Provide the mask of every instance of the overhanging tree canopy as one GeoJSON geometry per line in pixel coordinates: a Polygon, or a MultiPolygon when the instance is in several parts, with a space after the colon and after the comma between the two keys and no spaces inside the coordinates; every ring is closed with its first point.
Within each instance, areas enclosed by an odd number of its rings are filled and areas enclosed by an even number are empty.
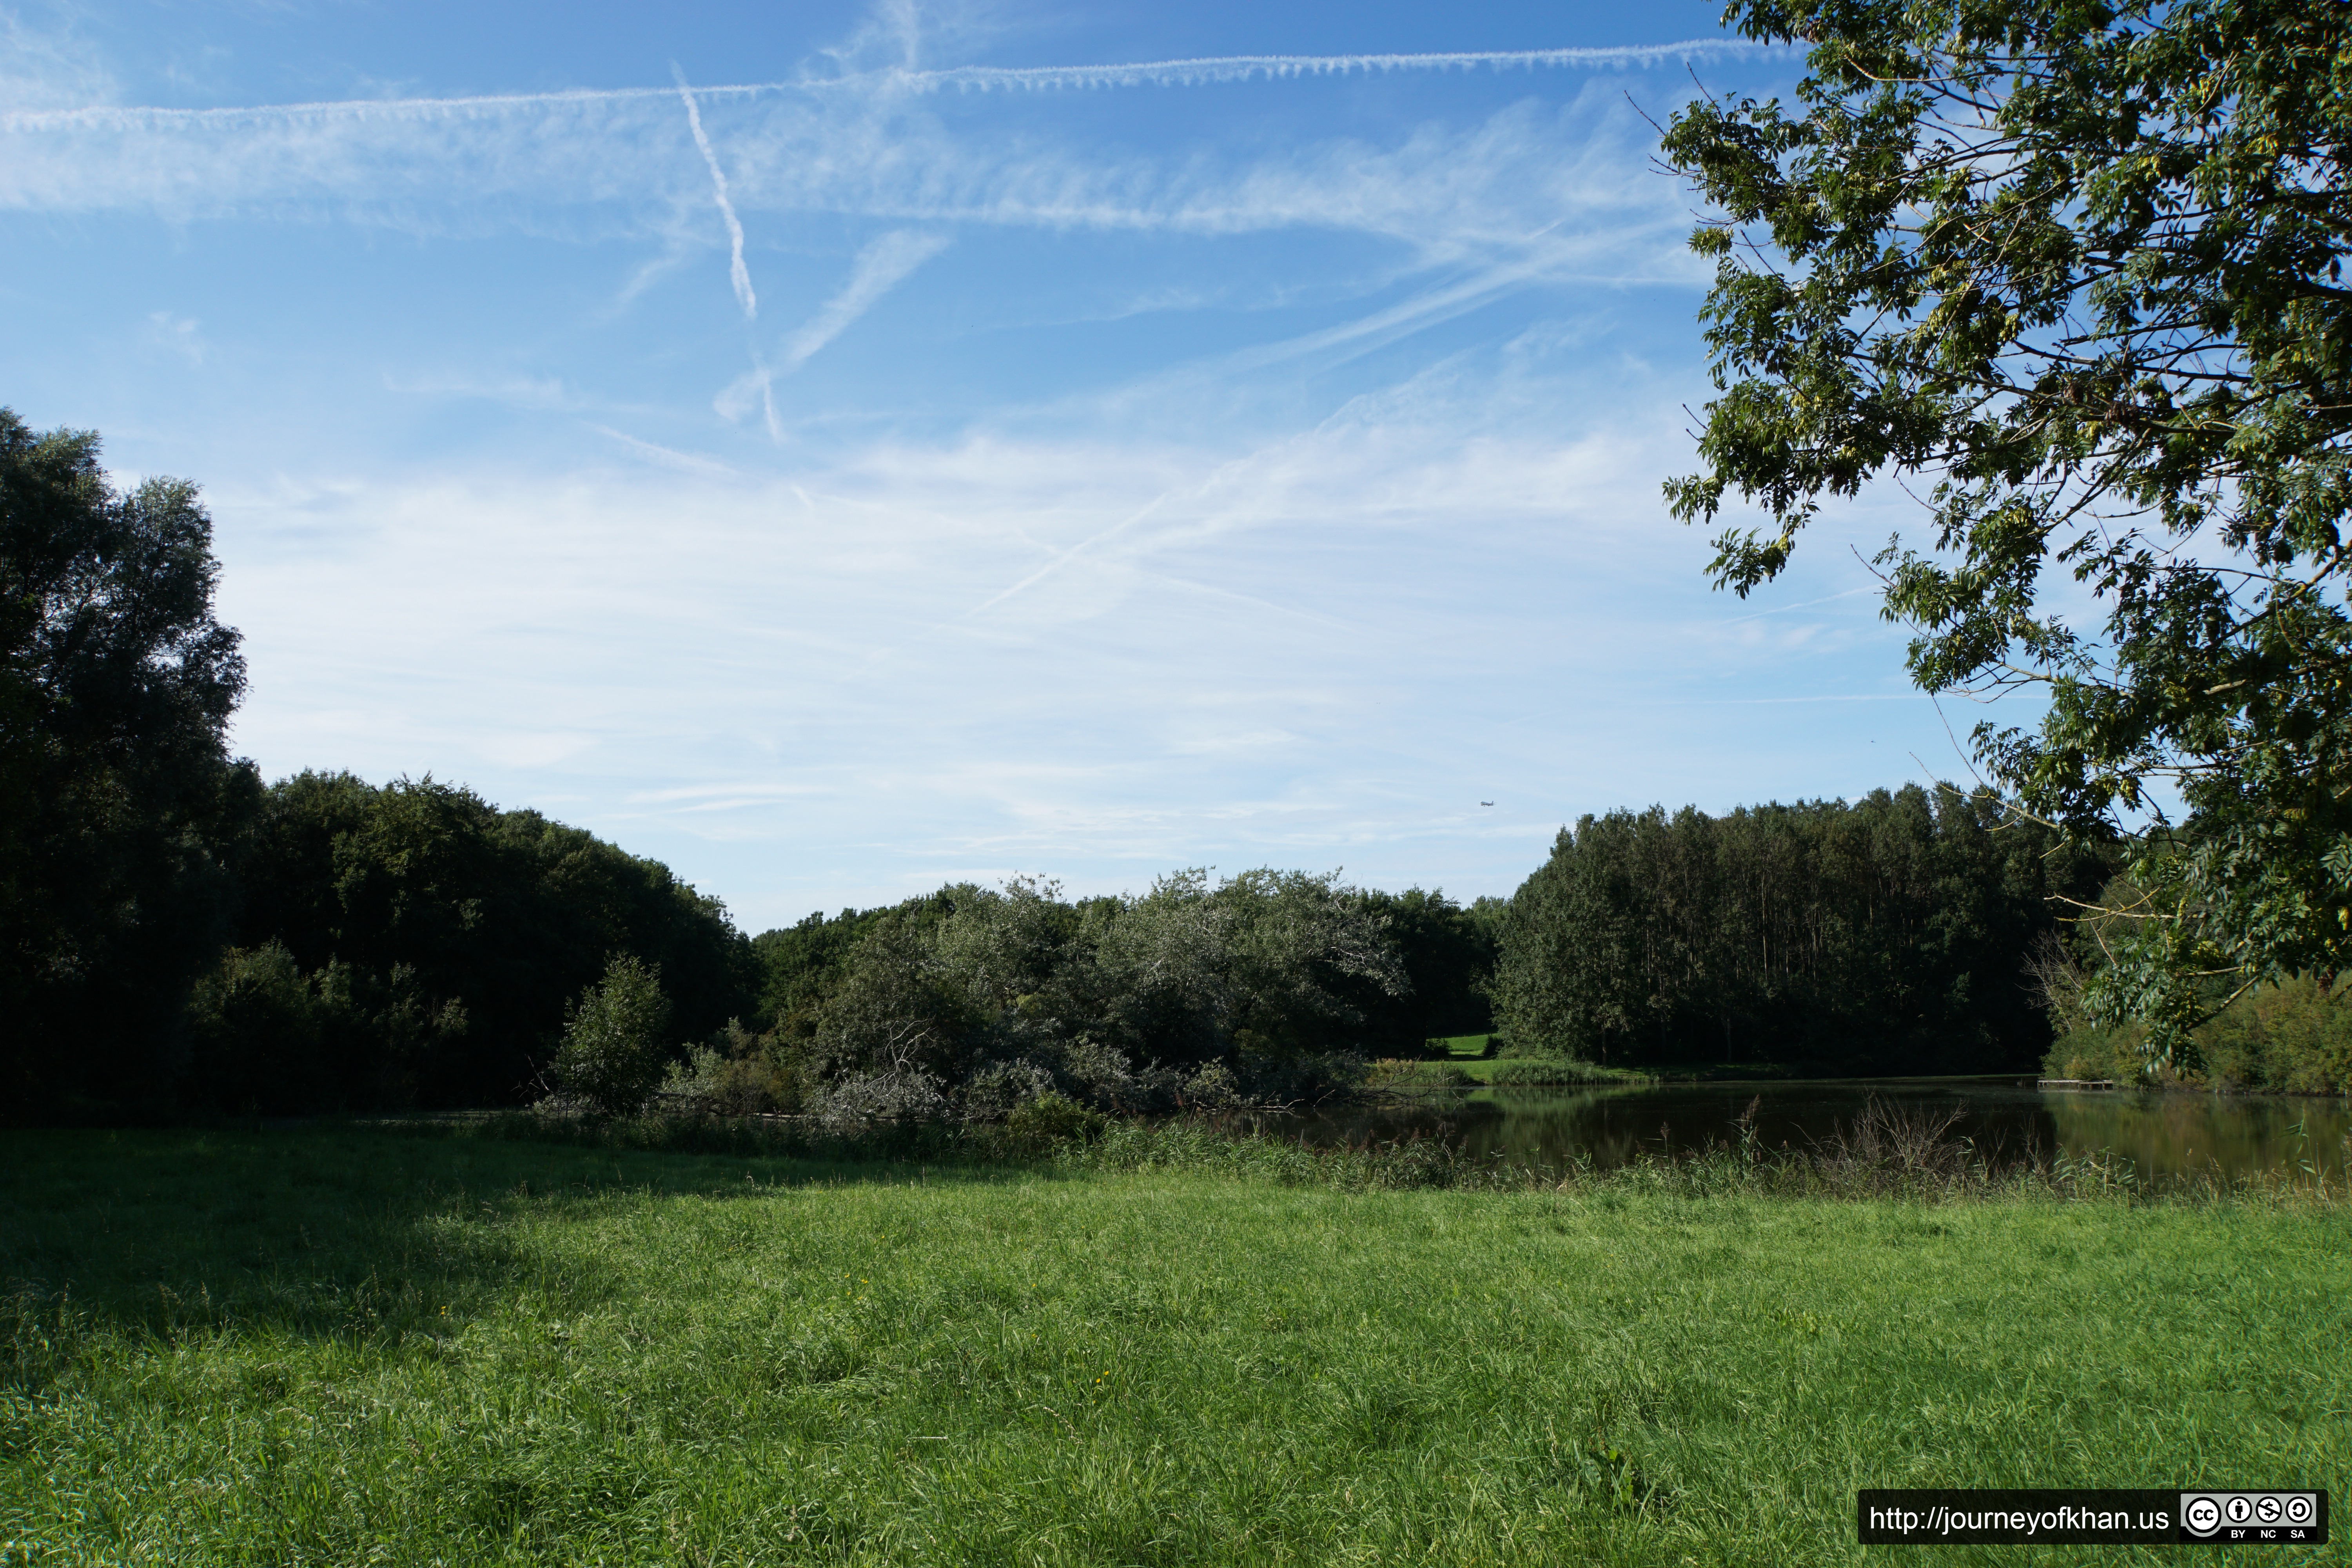
{"type": "Polygon", "coordinates": [[[215,620],[210,523],[190,483],[159,478],[125,492],[109,484],[92,432],[34,432],[12,411],[0,407],[0,999],[9,1020],[0,1056],[0,1119],[98,1088],[150,1083],[193,972],[211,954],[226,921],[229,882],[215,850],[250,801],[255,781],[226,756],[225,730],[246,681],[236,633],[215,620]]]}
{"type": "Polygon", "coordinates": [[[1875,476],[1919,480],[1933,547],[1887,547],[1885,613],[1914,627],[1910,670],[1929,691],[2041,689],[2049,704],[2037,728],[1977,726],[1977,753],[2019,808],[2088,838],[2140,829],[2130,931],[2092,999],[2107,1016],[2142,1016],[2165,1052],[2231,983],[2342,967],[2352,950],[2352,627],[2345,614],[2345,515],[2352,501],[2352,293],[2342,275],[2352,230],[2352,6],[2326,0],[2029,5],[2014,0],[1740,0],[1726,19],[1748,37],[1809,47],[1796,106],[1706,99],[1675,117],[1664,154],[1717,209],[1692,239],[1719,268],[1703,317],[1721,395],[1706,407],[1699,473],[1667,486],[1677,516],[1711,519],[1734,489],[1770,512],[1769,527],[1723,533],[1712,571],[1743,595],[1779,574],[1823,497],[1851,497],[1875,476]],[[2052,612],[2050,574],[2069,574],[2096,598],[2095,626],[2052,612]],[[2176,821],[2160,809],[2168,784],[2188,810],[2176,821]]]}

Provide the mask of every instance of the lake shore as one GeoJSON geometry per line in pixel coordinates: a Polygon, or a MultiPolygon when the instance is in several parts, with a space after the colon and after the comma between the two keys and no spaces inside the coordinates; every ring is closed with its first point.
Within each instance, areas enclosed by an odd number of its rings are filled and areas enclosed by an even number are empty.
{"type": "Polygon", "coordinates": [[[1695,1194],[1622,1179],[1557,1191],[1340,1191],[1263,1170],[958,1167],[696,1154],[358,1127],[278,1132],[10,1133],[0,1237],[12,1320],[0,1538],[30,1560],[343,1561],[845,1563],[1401,1561],[1811,1563],[1853,1561],[1853,1490],[1865,1485],[2139,1485],[2339,1478],[2352,1467],[2352,1372],[2334,1352],[2352,1331],[2346,1206],[2287,1192],[2200,1202],[2025,1194],[1947,1202],[1695,1194]]]}

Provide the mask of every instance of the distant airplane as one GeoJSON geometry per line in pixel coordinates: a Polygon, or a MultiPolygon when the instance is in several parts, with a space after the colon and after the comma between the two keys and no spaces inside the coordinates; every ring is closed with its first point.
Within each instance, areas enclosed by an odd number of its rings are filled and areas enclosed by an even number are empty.
{"type": "Polygon", "coordinates": [[[1490,807],[1496,804],[1492,801],[1483,801],[1480,803],[1483,807],[1490,807]]]}

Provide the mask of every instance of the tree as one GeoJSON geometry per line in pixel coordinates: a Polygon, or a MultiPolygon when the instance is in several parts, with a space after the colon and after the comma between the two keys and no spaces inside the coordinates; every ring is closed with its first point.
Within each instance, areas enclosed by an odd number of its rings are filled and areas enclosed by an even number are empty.
{"type": "Polygon", "coordinates": [[[2067,854],[2050,829],[2005,818],[1997,805],[1945,785],[1933,795],[1916,785],[1845,802],[1770,803],[1712,817],[1693,808],[1587,816],[1560,835],[1551,856],[1517,892],[1507,912],[1492,989],[1500,1025],[1516,1047],[1601,1061],[1772,1062],[1844,1071],[1949,1072],[2030,1066],[2049,1038],[2023,972],[2039,939],[2054,928],[2051,893],[2086,899],[2102,885],[2110,865],[2096,855],[2067,854]]]}
{"type": "Polygon", "coordinates": [[[559,1089],[604,1116],[632,1115],[643,1110],[662,1082],[669,1064],[667,1034],[672,1008],[661,990],[658,969],[625,953],[612,956],[601,981],[584,991],[567,1020],[562,1047],[548,1068],[548,1076],[559,1089]]]}
{"type": "Polygon", "coordinates": [[[1414,887],[1399,895],[1368,889],[1357,893],[1358,902],[1374,916],[1383,919],[1402,966],[1404,985],[1400,989],[1367,976],[1348,988],[1348,999],[1364,1016],[1361,1043],[1369,1055],[1418,1057],[1432,1039],[1489,1032],[1493,1009],[1479,986],[1495,966],[1496,948],[1493,932],[1478,916],[1437,891],[1414,887]]]}
{"type": "Polygon", "coordinates": [[[359,998],[414,994],[429,1017],[457,1006],[470,1026],[430,1031],[399,1069],[415,1101],[437,1107],[506,1102],[537,1075],[559,1043],[568,1004],[604,973],[610,954],[627,952],[660,968],[677,1007],[680,1034],[703,1038],[751,1004],[753,954],[719,904],[677,879],[667,868],[530,811],[502,811],[472,791],[428,777],[373,785],[351,774],[306,772],[269,786],[240,859],[240,943],[256,950],[278,942],[314,978],[341,966],[359,998]]]}
{"type": "Polygon", "coordinates": [[[224,847],[251,806],[258,783],[226,753],[226,726],[246,684],[236,632],[215,620],[210,521],[187,481],[157,479],[121,492],[100,468],[97,435],[64,429],[39,435],[0,407],[0,997],[9,1011],[5,1056],[0,1058],[0,1103],[32,1115],[85,1093],[118,1100],[163,1096],[181,1004],[225,931],[231,895],[224,847]]]}
{"type": "Polygon", "coordinates": [[[1877,476],[1923,481],[1933,547],[1885,551],[1885,614],[1913,628],[1909,669],[1930,692],[2040,691],[2048,707],[2035,728],[1977,726],[1976,753],[2014,806],[2085,840],[2130,834],[2140,902],[2090,1001],[2105,1016],[2139,1016],[2160,1056],[2232,989],[2297,971],[2335,972],[2352,955],[2352,629],[2345,613],[2345,513],[2352,499],[2352,297],[2342,267],[2352,235],[2352,6],[2304,0],[1735,0],[1725,19],[1752,39],[1809,46],[1797,107],[1708,98],[1675,117],[1663,153],[1717,208],[1692,239],[1719,268],[1703,315],[1721,396],[1706,405],[1699,472],[1666,487],[1677,516],[1712,519],[1731,489],[1769,511],[1768,528],[1722,533],[1712,571],[1743,596],[1778,574],[1823,497],[1851,497],[1877,476]],[[2079,583],[2097,605],[2095,625],[2051,609],[2053,574],[2079,583]]]}

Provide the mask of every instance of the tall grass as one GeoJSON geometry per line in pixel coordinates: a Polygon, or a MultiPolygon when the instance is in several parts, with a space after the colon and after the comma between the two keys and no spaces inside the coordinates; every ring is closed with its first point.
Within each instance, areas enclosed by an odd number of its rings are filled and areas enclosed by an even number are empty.
{"type": "Polygon", "coordinates": [[[1414,1137],[1317,1145],[1254,1112],[1098,1123],[1083,1138],[1040,1137],[1003,1124],[881,1123],[847,1131],[804,1119],[656,1116],[611,1121],[519,1113],[379,1124],[391,1136],[556,1143],[599,1150],[787,1159],[861,1180],[879,1173],[1192,1173],[1344,1191],[1595,1191],[1613,1187],[1651,1194],[1948,1201],[1992,1197],[2306,1200],[2338,1203],[2348,1195],[2330,1170],[2352,1169],[2352,1141],[2340,1157],[2229,1177],[2214,1171],[2153,1178],[2111,1150],[2073,1155],[2031,1147],[1988,1150],[1953,1133],[1960,1113],[1873,1099],[1827,1136],[1795,1147],[1765,1148],[1754,1133],[1755,1102],[1726,1140],[1700,1148],[1647,1152],[1628,1164],[1604,1167],[1584,1160],[1558,1166],[1497,1153],[1478,1156],[1440,1139],[1414,1137]]]}
{"type": "Polygon", "coordinates": [[[1700,1149],[1648,1152],[1630,1163],[1604,1168],[1584,1161],[1561,1166],[1467,1152],[1442,1140],[1413,1138],[1320,1147],[1264,1130],[1234,1131],[1210,1120],[1114,1123],[1097,1142],[1059,1146],[1055,1158],[1066,1168],[1084,1171],[1206,1173],[1349,1192],[1418,1190],[1630,1193],[1692,1197],[1731,1196],[1943,1202],[1993,1198],[2254,1200],[2341,1205],[2348,1194],[2315,1162],[2230,1178],[2212,1172],[2150,1180],[2127,1159],[2105,1151],[2074,1156],[2031,1148],[1993,1153],[1951,1133],[1958,1113],[1930,1112],[1872,1099],[1857,1116],[1825,1138],[1797,1148],[1765,1149],[1753,1134],[1753,1104],[1730,1140],[1700,1149]]]}

